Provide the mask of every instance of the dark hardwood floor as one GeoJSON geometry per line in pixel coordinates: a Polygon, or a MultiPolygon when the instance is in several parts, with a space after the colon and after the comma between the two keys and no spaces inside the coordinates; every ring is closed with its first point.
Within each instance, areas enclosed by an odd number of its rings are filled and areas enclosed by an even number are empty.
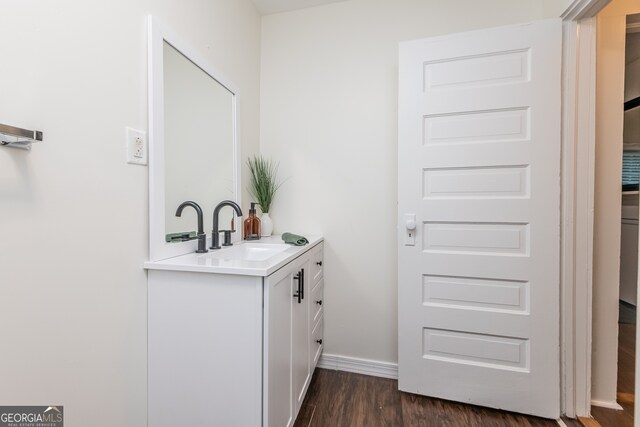
{"type": "MultiPolygon", "coordinates": [[[[294,427],[468,427],[498,427],[558,426],[557,421],[544,419],[431,398],[399,392],[396,380],[387,379],[344,372],[321,369],[317,369],[315,373],[294,427]]],[[[565,420],[568,426],[577,425],[571,420],[565,420]]]]}
{"type": "Polygon", "coordinates": [[[592,417],[603,427],[633,427],[635,366],[635,356],[636,324],[620,323],[619,328],[618,375],[618,403],[623,407],[622,411],[592,406],[591,411],[592,417]]]}

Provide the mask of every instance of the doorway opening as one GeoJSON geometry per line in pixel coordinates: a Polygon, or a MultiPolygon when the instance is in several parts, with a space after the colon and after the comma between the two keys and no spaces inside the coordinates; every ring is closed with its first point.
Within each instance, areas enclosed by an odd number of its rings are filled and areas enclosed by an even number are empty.
{"type": "Polygon", "coordinates": [[[633,15],[640,7],[623,0],[614,0],[597,15],[596,80],[596,121],[593,250],[593,330],[591,402],[591,416],[603,426],[630,427],[634,425],[634,392],[636,317],[638,265],[638,184],[640,176],[640,134],[636,130],[640,123],[634,123],[640,110],[634,101],[640,94],[640,67],[640,38],[633,28],[640,15],[633,15]]]}

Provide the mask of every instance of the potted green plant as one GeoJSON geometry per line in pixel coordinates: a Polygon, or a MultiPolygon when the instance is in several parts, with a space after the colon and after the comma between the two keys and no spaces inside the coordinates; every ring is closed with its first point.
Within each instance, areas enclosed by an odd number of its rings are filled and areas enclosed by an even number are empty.
{"type": "Polygon", "coordinates": [[[273,229],[273,224],[269,214],[271,205],[276,192],[281,184],[277,180],[278,165],[271,160],[259,155],[248,159],[247,162],[250,172],[250,181],[248,191],[260,206],[263,213],[261,217],[261,235],[266,237],[271,236],[273,229]]]}

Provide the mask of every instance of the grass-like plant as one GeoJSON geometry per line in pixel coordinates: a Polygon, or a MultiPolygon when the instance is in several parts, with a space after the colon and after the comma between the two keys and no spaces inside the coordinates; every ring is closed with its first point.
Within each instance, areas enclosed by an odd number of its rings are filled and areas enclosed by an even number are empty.
{"type": "Polygon", "coordinates": [[[247,162],[251,175],[249,188],[249,192],[260,206],[263,213],[268,213],[276,192],[282,183],[277,182],[277,178],[278,164],[273,163],[270,159],[266,159],[261,156],[254,156],[253,158],[249,158],[247,162]]]}

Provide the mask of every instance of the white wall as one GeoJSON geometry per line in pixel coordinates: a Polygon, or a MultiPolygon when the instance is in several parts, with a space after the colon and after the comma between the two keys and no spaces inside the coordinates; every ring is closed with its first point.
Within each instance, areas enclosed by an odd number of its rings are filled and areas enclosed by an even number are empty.
{"type": "Polygon", "coordinates": [[[626,14],[640,12],[640,3],[636,0],[613,0],[597,17],[596,126],[595,181],[594,222],[593,303],[592,382],[592,400],[611,404],[616,402],[618,331],[618,309],[620,262],[621,204],[624,80],[626,14]]]}
{"type": "Polygon", "coordinates": [[[65,405],[66,426],[145,426],[146,418],[146,275],[141,266],[148,256],[147,168],[125,164],[124,126],[147,129],[147,56],[146,15],[153,12],[237,83],[243,97],[241,112],[243,155],[253,154],[258,148],[260,18],[249,0],[170,1],[166,0],[55,1],[31,0],[0,2],[0,54],[2,65],[0,84],[0,123],[40,129],[46,139],[30,152],[0,147],[0,366],[0,402],[4,404],[65,405]]]}
{"type": "Polygon", "coordinates": [[[551,17],[558,17],[569,7],[573,0],[542,0],[542,5],[545,15],[551,17]]]}
{"type": "Polygon", "coordinates": [[[325,234],[326,353],[391,362],[397,362],[397,260],[396,235],[397,171],[397,58],[399,41],[528,21],[542,17],[546,13],[538,0],[445,1],[431,0],[352,0],[319,7],[263,17],[262,30],[261,115],[261,152],[281,162],[280,173],[286,180],[271,210],[276,230],[325,234]]]}

